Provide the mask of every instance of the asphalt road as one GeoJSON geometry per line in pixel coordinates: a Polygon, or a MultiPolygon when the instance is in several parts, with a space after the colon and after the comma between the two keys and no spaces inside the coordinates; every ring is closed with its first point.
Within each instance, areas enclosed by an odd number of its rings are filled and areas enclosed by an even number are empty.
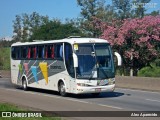
{"type": "Polygon", "coordinates": [[[10,83],[10,79],[8,78],[0,78],[0,101],[4,102],[8,102],[25,106],[39,110],[50,111],[160,111],[160,93],[156,92],[145,91],[137,90],[126,89],[116,88],[115,92],[111,93],[104,93],[99,95],[101,96],[97,97],[93,97],[93,96],[89,94],[85,95],[70,95],[67,97],[63,97],[59,96],[57,92],[50,91],[37,89],[29,89],[29,91],[24,91],[20,89],[14,88],[12,84],[10,83]]]}

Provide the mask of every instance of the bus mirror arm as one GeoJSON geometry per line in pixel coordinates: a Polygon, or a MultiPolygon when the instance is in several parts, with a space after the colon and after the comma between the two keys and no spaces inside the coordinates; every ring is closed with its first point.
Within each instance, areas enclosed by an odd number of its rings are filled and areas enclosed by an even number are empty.
{"type": "Polygon", "coordinates": [[[74,64],[74,68],[78,67],[78,58],[76,54],[74,52],[73,54],[73,58],[74,64]]]}
{"type": "Polygon", "coordinates": [[[122,58],[120,54],[116,52],[114,52],[114,54],[117,58],[118,62],[118,66],[121,66],[122,64],[122,58]]]}

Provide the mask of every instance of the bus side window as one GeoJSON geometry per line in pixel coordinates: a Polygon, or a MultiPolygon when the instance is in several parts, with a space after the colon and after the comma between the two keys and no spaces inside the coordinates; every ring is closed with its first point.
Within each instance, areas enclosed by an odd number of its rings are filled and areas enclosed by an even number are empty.
{"type": "Polygon", "coordinates": [[[36,58],[36,47],[35,46],[31,46],[30,58],[32,58],[30,59],[36,58]]]}
{"type": "Polygon", "coordinates": [[[43,46],[42,49],[42,58],[45,58],[45,46],[43,46]]]}
{"type": "Polygon", "coordinates": [[[21,52],[20,47],[16,47],[16,52],[15,50],[16,54],[16,59],[20,59],[22,57],[20,56],[21,52]]]}
{"type": "Polygon", "coordinates": [[[54,46],[55,50],[54,48],[55,58],[60,59],[64,58],[63,57],[63,45],[61,44],[55,44],[55,48],[54,46]]]}
{"type": "Polygon", "coordinates": [[[44,52],[43,53],[44,49],[44,46],[37,46],[37,58],[43,58],[44,52]]]}
{"type": "Polygon", "coordinates": [[[45,58],[47,59],[51,59],[52,58],[53,60],[54,56],[54,46],[52,45],[46,45],[45,48],[45,58]]]}
{"type": "Polygon", "coordinates": [[[52,46],[51,54],[51,58],[55,59],[54,58],[54,46],[52,46]]]}
{"type": "Polygon", "coordinates": [[[24,59],[27,57],[27,47],[26,46],[22,46],[21,49],[21,58],[24,59]]]}
{"type": "Polygon", "coordinates": [[[12,54],[11,55],[14,60],[16,57],[15,47],[12,47],[11,52],[12,50],[12,54]]]}
{"type": "Polygon", "coordinates": [[[28,47],[28,51],[27,58],[30,59],[31,55],[31,49],[32,48],[28,47]]]}
{"type": "Polygon", "coordinates": [[[47,54],[48,52],[48,58],[51,58],[52,47],[54,46],[48,45],[48,49],[47,54]]]}
{"type": "Polygon", "coordinates": [[[48,48],[46,44],[45,49],[45,57],[47,60],[48,56],[48,48]]]}
{"type": "Polygon", "coordinates": [[[63,58],[63,46],[61,44],[60,49],[60,57],[63,58]]]}
{"type": "Polygon", "coordinates": [[[34,59],[38,56],[36,55],[37,51],[36,52],[37,49],[35,45],[34,50],[34,59]]]}
{"type": "Polygon", "coordinates": [[[16,47],[12,47],[11,52],[12,54],[11,55],[13,59],[16,59],[16,47]]]}

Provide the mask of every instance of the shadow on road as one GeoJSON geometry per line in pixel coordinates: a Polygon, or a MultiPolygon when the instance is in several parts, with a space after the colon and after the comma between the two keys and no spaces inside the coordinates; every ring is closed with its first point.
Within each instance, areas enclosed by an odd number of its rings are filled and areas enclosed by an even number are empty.
{"type": "MultiPolygon", "coordinates": [[[[67,94],[67,97],[75,98],[79,99],[83,99],[98,98],[108,98],[119,97],[125,95],[124,93],[115,91],[115,92],[102,93],[97,96],[90,94],[78,94],[80,95],[72,94],[67,94]]],[[[16,88],[22,90],[22,89],[17,86],[15,86],[12,84],[11,83],[10,79],[1,79],[0,82],[0,87],[3,88],[9,88],[13,89],[16,88]]],[[[60,96],[59,93],[51,90],[47,90],[34,88],[29,88],[28,91],[31,91],[35,92],[48,94],[53,95],[60,96]]],[[[127,94],[127,96],[131,96],[129,95],[127,94]]]]}
{"type": "MultiPolygon", "coordinates": [[[[119,97],[125,95],[124,93],[118,92],[109,92],[107,93],[102,93],[97,96],[95,96],[91,94],[78,94],[80,95],[74,94],[67,94],[67,97],[75,98],[79,99],[83,99],[98,98],[108,98],[119,97]]],[[[28,91],[34,91],[35,92],[48,94],[53,95],[60,96],[58,92],[50,90],[39,89],[35,88],[29,88],[28,91]]],[[[21,89],[20,87],[19,89],[21,89]]]]}
{"type": "Polygon", "coordinates": [[[74,94],[68,94],[69,97],[81,99],[87,99],[94,98],[92,99],[97,98],[106,98],[119,97],[125,95],[124,93],[116,92],[110,92],[106,93],[102,93],[97,96],[95,96],[91,94],[82,94],[78,95],[74,94]]]}
{"type": "MultiPolygon", "coordinates": [[[[90,94],[78,94],[80,95],[72,94],[67,94],[67,97],[80,99],[84,99],[97,98],[108,98],[119,97],[125,95],[126,95],[126,94],[119,92],[115,91],[115,92],[102,93],[97,96],[90,94]]],[[[9,79],[5,79],[4,81],[3,78],[0,82],[0,87],[3,88],[8,88],[12,89],[16,88],[22,90],[22,89],[17,86],[14,86],[9,79]]],[[[29,88],[28,91],[32,91],[35,92],[48,94],[53,95],[60,96],[59,93],[51,90],[47,90],[34,88],[29,88]]]]}

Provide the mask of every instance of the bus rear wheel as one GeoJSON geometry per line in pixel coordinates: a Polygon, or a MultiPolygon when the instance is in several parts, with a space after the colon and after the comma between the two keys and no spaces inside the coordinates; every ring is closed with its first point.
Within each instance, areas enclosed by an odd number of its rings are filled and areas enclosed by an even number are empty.
{"type": "Polygon", "coordinates": [[[22,86],[23,90],[27,91],[28,86],[27,88],[27,82],[25,78],[23,78],[22,82],[22,86]]]}
{"type": "Polygon", "coordinates": [[[62,82],[60,82],[59,87],[59,92],[61,96],[65,97],[67,95],[64,83],[62,82]]]}

